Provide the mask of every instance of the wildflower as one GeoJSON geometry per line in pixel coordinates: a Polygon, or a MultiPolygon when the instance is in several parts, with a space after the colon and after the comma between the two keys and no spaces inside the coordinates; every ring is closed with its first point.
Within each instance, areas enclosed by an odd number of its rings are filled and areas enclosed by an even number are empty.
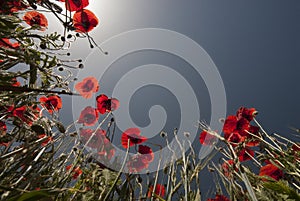
{"type": "Polygon", "coordinates": [[[37,25],[40,26],[40,30],[44,31],[47,26],[48,26],[48,22],[46,17],[41,13],[36,11],[29,11],[27,12],[26,12],[23,18],[26,23],[31,26],[37,25]]]}
{"type": "Polygon", "coordinates": [[[292,150],[292,154],[294,154],[294,161],[298,163],[300,159],[300,143],[298,142],[299,143],[294,143],[291,148],[292,150]]]}
{"type": "Polygon", "coordinates": [[[19,107],[13,109],[12,115],[15,117],[19,118],[22,121],[28,124],[29,125],[31,125],[33,121],[37,119],[39,115],[40,111],[40,108],[33,106],[35,107],[24,106],[26,105],[19,107]]]}
{"type": "Polygon", "coordinates": [[[292,145],[292,150],[295,152],[300,152],[300,143],[296,143],[292,145]]]}
{"type": "Polygon", "coordinates": [[[208,201],[230,201],[227,197],[223,195],[218,195],[218,193],[214,199],[210,198],[206,200],[208,201]]]}
{"type": "Polygon", "coordinates": [[[252,116],[248,114],[250,113],[255,113],[254,111],[250,112],[248,110],[244,109],[243,108],[244,113],[240,111],[240,114],[239,112],[237,117],[232,115],[227,117],[223,126],[224,138],[230,142],[238,143],[246,141],[246,145],[249,146],[258,146],[260,142],[259,138],[254,136],[259,136],[259,127],[251,125],[248,119],[251,119],[252,116]],[[244,111],[248,111],[247,113],[244,111]]]}
{"type": "Polygon", "coordinates": [[[89,10],[85,9],[83,9],[76,12],[73,17],[73,23],[76,32],[84,32],[82,33],[90,32],[93,28],[97,26],[99,22],[98,18],[96,17],[94,13],[89,10]]]}
{"type": "Polygon", "coordinates": [[[238,111],[237,112],[236,117],[237,115],[238,119],[242,118],[246,118],[249,122],[253,120],[253,119],[258,113],[256,109],[254,108],[250,108],[240,107],[238,111]]]}
{"type": "MultiPolygon", "coordinates": [[[[73,179],[77,179],[79,175],[80,176],[82,173],[82,169],[81,171],[80,167],[74,167],[76,168],[72,169],[72,177],[73,179]]],[[[67,167],[66,165],[66,170],[69,171],[72,167],[72,165],[68,165],[67,167]]]]}
{"type": "Polygon", "coordinates": [[[28,7],[25,3],[24,4],[22,0],[16,0],[12,1],[8,1],[10,2],[4,1],[0,1],[0,13],[7,14],[13,13],[18,11],[26,9],[28,7]]]}
{"type": "MultiPolygon", "coordinates": [[[[158,196],[163,197],[165,196],[165,189],[164,185],[160,184],[156,184],[154,192],[154,194],[158,196]]],[[[151,197],[153,192],[153,186],[150,186],[149,188],[148,197],[151,197]]]]}
{"type": "Polygon", "coordinates": [[[59,1],[65,2],[66,8],[68,10],[72,12],[73,11],[77,11],[81,10],[87,6],[89,5],[89,1],[87,0],[61,0],[59,1]]]}
{"type": "Polygon", "coordinates": [[[93,126],[98,120],[98,114],[97,109],[93,108],[90,106],[86,107],[81,113],[78,121],[78,123],[82,123],[87,126],[93,126]]]}
{"type": "MultiPolygon", "coordinates": [[[[268,164],[260,168],[259,176],[268,176],[278,181],[280,179],[283,177],[283,171],[281,170],[276,166],[272,164],[268,164]]],[[[267,179],[263,179],[264,182],[267,179]]]]}
{"type": "Polygon", "coordinates": [[[11,48],[15,48],[13,49],[18,48],[20,47],[20,44],[17,42],[11,42],[11,40],[7,38],[1,38],[0,41],[0,47],[11,48]]]}
{"type": "Polygon", "coordinates": [[[228,178],[232,176],[232,171],[234,163],[234,161],[232,160],[228,160],[224,162],[221,167],[222,167],[223,175],[224,173],[225,177],[229,177],[228,178]]]}
{"type": "Polygon", "coordinates": [[[214,135],[212,135],[206,131],[202,131],[200,134],[200,136],[199,140],[202,145],[212,145],[214,142],[216,138],[214,135]]]}
{"type": "Polygon", "coordinates": [[[75,85],[75,89],[80,93],[80,95],[87,99],[92,97],[93,93],[97,92],[99,89],[99,85],[97,79],[93,77],[86,77],[83,81],[78,83],[75,85]]]}
{"type": "Polygon", "coordinates": [[[53,111],[57,111],[62,108],[62,101],[60,97],[56,95],[52,95],[54,96],[45,97],[41,97],[40,100],[41,104],[47,109],[50,114],[54,113],[53,112],[53,111]]]}
{"type": "Polygon", "coordinates": [[[17,87],[18,87],[22,84],[19,82],[18,82],[16,78],[13,78],[12,81],[12,86],[17,87]]]}
{"type": "Polygon", "coordinates": [[[125,130],[122,135],[121,138],[121,142],[122,146],[126,149],[128,148],[128,140],[129,142],[129,147],[138,144],[140,144],[146,141],[147,139],[146,137],[140,136],[140,130],[137,128],[130,128],[126,130],[125,130]]]}
{"type": "Polygon", "coordinates": [[[149,161],[144,156],[139,154],[135,154],[127,163],[127,165],[129,172],[134,173],[132,172],[138,173],[142,171],[144,169],[148,168],[149,164],[149,161]]]}
{"type": "Polygon", "coordinates": [[[96,97],[97,104],[97,108],[99,112],[99,113],[104,114],[105,112],[109,112],[115,110],[119,107],[119,101],[117,99],[113,98],[109,99],[106,95],[102,94],[96,97]]]}
{"type": "Polygon", "coordinates": [[[143,145],[139,145],[138,152],[138,153],[142,154],[142,155],[147,161],[152,162],[154,159],[154,155],[152,149],[150,147],[143,145]]]}
{"type": "Polygon", "coordinates": [[[230,133],[229,135],[225,134],[225,136],[224,136],[227,141],[234,144],[232,145],[234,146],[239,143],[243,142],[245,139],[245,137],[243,137],[237,132],[233,132],[235,133],[230,133]]]}
{"type": "Polygon", "coordinates": [[[245,148],[238,152],[239,161],[243,162],[244,161],[251,160],[252,158],[253,156],[254,158],[254,151],[248,148],[245,148]]]}
{"type": "Polygon", "coordinates": [[[234,132],[236,132],[240,134],[242,136],[246,136],[249,134],[245,131],[248,131],[250,127],[250,123],[249,122],[246,118],[242,117],[243,118],[238,118],[235,116],[231,115],[226,118],[223,128],[223,133],[224,131],[225,135],[228,135],[234,132]]]}
{"type": "MultiPolygon", "coordinates": [[[[45,146],[50,142],[54,139],[53,138],[49,136],[50,137],[48,137],[42,142],[41,146],[45,146]]],[[[38,135],[38,138],[41,139],[47,136],[46,134],[42,134],[38,135]]]]}

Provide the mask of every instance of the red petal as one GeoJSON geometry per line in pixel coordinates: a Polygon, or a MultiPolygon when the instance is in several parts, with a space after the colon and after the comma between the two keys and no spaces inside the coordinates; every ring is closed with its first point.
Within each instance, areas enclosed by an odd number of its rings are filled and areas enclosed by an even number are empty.
{"type": "Polygon", "coordinates": [[[65,2],[66,6],[66,9],[70,11],[77,11],[81,10],[87,6],[89,5],[89,1],[87,0],[65,0],[66,4],[65,2]]]}
{"type": "Polygon", "coordinates": [[[239,110],[238,110],[236,115],[239,119],[243,117],[244,119],[245,117],[248,121],[252,121],[255,116],[256,116],[258,112],[257,111],[255,108],[250,108],[240,107],[239,110]]]}
{"type": "Polygon", "coordinates": [[[144,156],[146,160],[149,160],[147,161],[152,162],[154,159],[154,155],[152,149],[150,147],[142,145],[139,145],[138,152],[144,156]]]}
{"type": "MultiPolygon", "coordinates": [[[[164,197],[165,195],[165,189],[164,185],[160,184],[156,184],[154,194],[159,195],[157,196],[164,197]]],[[[153,187],[154,186],[150,186],[149,189],[148,196],[149,198],[152,197],[153,187]]]]}
{"type": "Polygon", "coordinates": [[[231,134],[230,134],[227,140],[232,143],[237,144],[244,141],[245,139],[245,137],[242,137],[239,133],[235,132],[231,134]]]}
{"type": "Polygon", "coordinates": [[[82,123],[87,126],[93,126],[98,120],[98,113],[96,109],[91,107],[92,106],[89,106],[85,108],[81,113],[79,118],[78,123],[82,123]]]}
{"type": "Polygon", "coordinates": [[[253,159],[251,158],[254,157],[254,151],[250,149],[246,148],[244,149],[242,149],[239,153],[239,159],[241,162],[249,160],[253,159]],[[251,156],[253,157],[250,157],[251,156]]]}
{"type": "MultiPolygon", "coordinates": [[[[36,25],[38,25],[42,27],[46,27],[48,26],[48,22],[46,17],[43,14],[36,11],[30,11],[26,12],[23,18],[25,22],[31,26],[36,25]]],[[[41,30],[44,30],[44,28],[41,28],[41,30]]]]}
{"type": "Polygon", "coordinates": [[[129,141],[129,146],[132,146],[136,144],[140,144],[146,141],[148,139],[145,137],[140,136],[140,130],[137,128],[130,128],[126,130],[125,130],[121,137],[121,143],[123,147],[127,149],[128,147],[128,139],[129,141]]]}
{"type": "Polygon", "coordinates": [[[223,132],[226,134],[231,134],[236,128],[237,124],[237,120],[236,116],[228,116],[225,121],[223,128],[223,132]]]}
{"type": "Polygon", "coordinates": [[[92,30],[93,28],[97,26],[99,22],[98,18],[94,15],[94,13],[86,9],[84,9],[79,11],[78,11],[74,14],[73,18],[73,22],[75,29],[75,31],[80,32],[88,32],[92,30]]]}
{"type": "Polygon", "coordinates": [[[87,99],[92,97],[93,93],[97,92],[98,91],[100,87],[96,78],[92,77],[86,77],[80,82],[75,85],[75,89],[80,93],[80,95],[87,99]]]}
{"type": "Polygon", "coordinates": [[[111,110],[117,110],[119,106],[120,105],[119,100],[115,99],[117,98],[112,98],[111,101],[111,110]]]}
{"type": "Polygon", "coordinates": [[[206,145],[212,145],[216,138],[214,135],[212,135],[205,131],[203,131],[200,133],[200,137],[199,140],[201,144],[206,145]]]}
{"type": "Polygon", "coordinates": [[[278,181],[280,179],[283,177],[283,171],[281,170],[276,166],[272,164],[268,164],[266,165],[262,167],[261,167],[260,171],[259,176],[268,176],[278,181]]]}
{"type": "Polygon", "coordinates": [[[98,111],[102,114],[104,114],[107,110],[109,106],[108,103],[109,105],[109,100],[107,96],[104,94],[102,94],[96,97],[97,107],[98,111]]]}

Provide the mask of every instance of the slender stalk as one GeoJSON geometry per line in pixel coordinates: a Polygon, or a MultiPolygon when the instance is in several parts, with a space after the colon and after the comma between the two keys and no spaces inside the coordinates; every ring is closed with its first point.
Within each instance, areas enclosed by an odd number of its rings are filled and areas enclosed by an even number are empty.
{"type": "Polygon", "coordinates": [[[128,156],[130,144],[130,139],[128,139],[127,146],[126,154],[120,170],[119,171],[117,176],[114,182],[113,183],[113,184],[106,195],[103,200],[108,200],[109,197],[111,193],[115,187],[119,179],[126,164],[126,161],[128,156]]]}

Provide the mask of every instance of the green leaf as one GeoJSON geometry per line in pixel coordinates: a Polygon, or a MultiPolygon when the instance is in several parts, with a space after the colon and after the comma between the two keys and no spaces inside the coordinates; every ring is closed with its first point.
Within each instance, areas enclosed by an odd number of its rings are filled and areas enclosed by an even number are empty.
{"type": "Polygon", "coordinates": [[[288,184],[287,184],[282,181],[277,181],[279,182],[267,182],[263,184],[264,187],[276,192],[277,193],[285,195],[288,195],[288,198],[298,200],[300,200],[300,196],[295,190],[288,186],[288,184]]]}

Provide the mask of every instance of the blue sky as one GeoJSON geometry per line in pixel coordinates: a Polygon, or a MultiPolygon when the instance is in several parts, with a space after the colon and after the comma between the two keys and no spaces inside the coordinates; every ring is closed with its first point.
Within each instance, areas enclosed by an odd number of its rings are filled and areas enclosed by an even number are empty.
{"type": "MultiPolygon", "coordinates": [[[[177,0],[161,1],[145,1],[133,0],[129,3],[124,1],[103,1],[90,1],[89,9],[95,12],[100,20],[100,24],[91,34],[99,44],[108,39],[125,31],[150,27],[168,29],[185,35],[198,43],[210,56],[216,65],[222,77],[225,86],[227,99],[227,110],[229,114],[241,106],[254,107],[260,111],[258,118],[267,131],[281,133],[287,136],[291,134],[289,126],[300,126],[299,114],[300,110],[300,86],[297,82],[300,73],[299,64],[299,44],[300,25],[298,21],[300,14],[300,1],[292,0],[288,1],[272,0],[258,1],[260,0],[244,1],[231,0],[227,1],[200,1],[196,0],[184,1],[177,0]]],[[[193,72],[181,67],[177,67],[182,61],[165,53],[150,52],[146,51],[129,55],[123,62],[119,61],[105,75],[101,83],[105,92],[111,93],[113,86],[120,76],[120,72],[125,73],[124,69],[128,68],[153,62],[164,63],[186,75],[190,75],[189,81],[194,88],[199,88],[198,92],[205,105],[209,101],[208,96],[205,92],[205,85],[201,83],[201,78],[193,76],[193,72]]],[[[84,58],[89,51],[75,45],[73,55],[84,58]]],[[[132,98],[134,105],[152,103],[132,98]]],[[[201,120],[209,118],[209,111],[204,110],[201,120]]],[[[155,94],[145,95],[142,96],[150,100],[155,94]]],[[[133,119],[140,118],[133,115],[133,119]]],[[[146,93],[141,90],[141,94],[146,93]]]]}

